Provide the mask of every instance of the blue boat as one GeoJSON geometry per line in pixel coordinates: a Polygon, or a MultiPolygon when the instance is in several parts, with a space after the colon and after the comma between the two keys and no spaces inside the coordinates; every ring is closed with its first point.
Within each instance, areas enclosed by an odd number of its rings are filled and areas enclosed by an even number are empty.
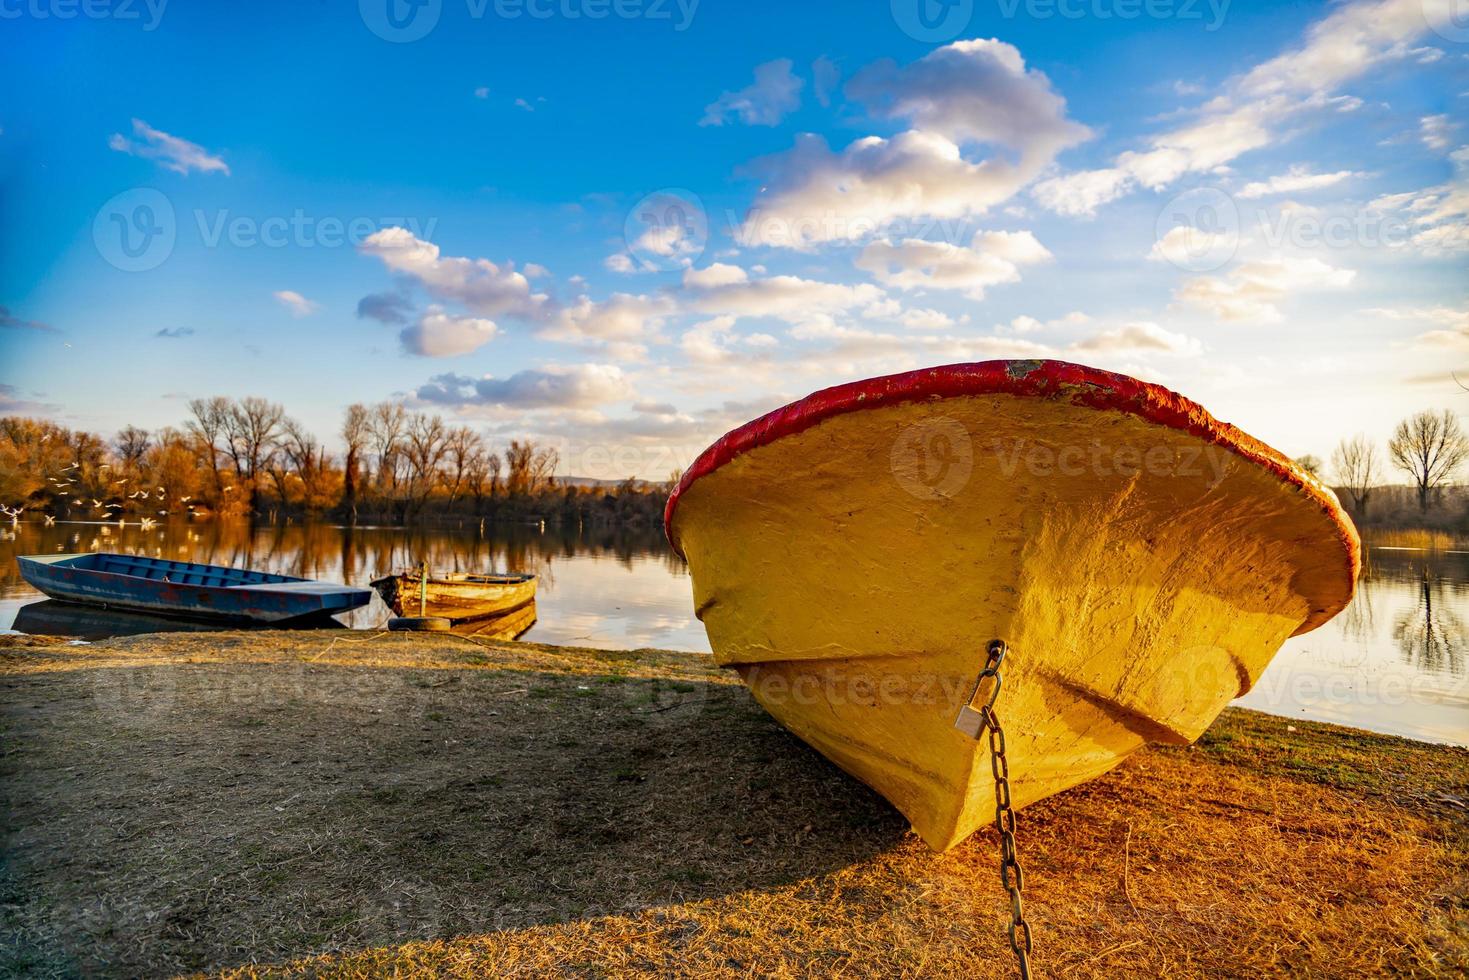
{"type": "Polygon", "coordinates": [[[371,590],[269,573],[197,563],[106,553],[17,556],[21,576],[33,587],[55,600],[224,623],[287,624],[304,619],[325,617],[360,607],[371,601],[371,590]]]}

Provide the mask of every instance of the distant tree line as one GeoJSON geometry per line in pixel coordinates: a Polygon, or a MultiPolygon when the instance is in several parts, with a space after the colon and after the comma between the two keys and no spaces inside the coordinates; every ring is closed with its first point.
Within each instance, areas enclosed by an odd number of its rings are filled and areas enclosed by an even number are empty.
{"type": "Polygon", "coordinates": [[[1415,526],[1462,529],[1469,523],[1469,500],[1455,491],[1455,481],[1469,457],[1469,437],[1452,410],[1422,411],[1398,422],[1387,444],[1386,464],[1376,443],[1360,434],[1341,440],[1332,452],[1328,470],[1316,456],[1300,457],[1296,462],[1313,475],[1334,485],[1359,524],[1406,527],[1415,526]],[[1401,487],[1385,485],[1395,470],[1408,478],[1408,494],[1401,487]]]}
{"type": "Polygon", "coordinates": [[[277,517],[295,515],[402,523],[450,518],[565,521],[588,523],[657,522],[670,486],[631,478],[607,487],[571,485],[557,479],[558,452],[524,439],[494,451],[473,427],[448,423],[439,415],[411,412],[399,403],[353,404],[346,411],[340,435],[343,452],[334,453],[278,404],[262,398],[215,398],[191,400],[185,425],[148,431],[129,425],[110,439],[36,418],[0,417],[0,504],[8,513],[27,512],[62,519],[158,519],[179,514],[277,517]]]}

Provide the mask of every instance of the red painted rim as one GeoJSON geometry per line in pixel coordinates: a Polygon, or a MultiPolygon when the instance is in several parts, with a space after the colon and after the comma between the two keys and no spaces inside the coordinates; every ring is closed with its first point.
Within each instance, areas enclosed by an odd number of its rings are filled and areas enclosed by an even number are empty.
{"type": "Polygon", "coordinates": [[[1355,583],[1360,567],[1360,543],[1355,529],[1337,499],[1283,454],[1227,423],[1219,421],[1198,404],[1166,388],[1123,375],[1073,363],[1050,360],[995,360],[947,365],[848,383],[819,391],[732,430],[700,454],[678,482],[667,503],[664,516],[665,533],[676,552],[683,554],[672,534],[672,521],[681,498],[695,482],[742,454],[807,429],[839,414],[915,401],[992,394],[1068,400],[1072,404],[1130,413],[1150,422],[1187,432],[1209,443],[1221,446],[1264,468],[1317,503],[1332,520],[1347,556],[1349,581],[1355,583]]]}

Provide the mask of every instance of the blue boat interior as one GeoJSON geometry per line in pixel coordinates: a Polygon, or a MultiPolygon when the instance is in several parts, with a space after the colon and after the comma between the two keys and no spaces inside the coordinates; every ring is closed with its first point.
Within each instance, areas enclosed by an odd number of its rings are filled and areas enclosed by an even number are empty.
{"type": "Polygon", "coordinates": [[[299,582],[304,580],[295,577],[205,564],[107,553],[92,553],[63,563],[68,567],[129,576],[175,584],[225,588],[299,582]]]}

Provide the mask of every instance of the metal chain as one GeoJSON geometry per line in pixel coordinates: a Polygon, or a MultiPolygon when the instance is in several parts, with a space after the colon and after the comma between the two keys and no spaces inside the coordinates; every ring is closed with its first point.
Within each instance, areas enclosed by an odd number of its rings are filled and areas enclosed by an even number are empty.
{"type": "Polygon", "coordinates": [[[1004,641],[996,639],[989,643],[985,668],[981,672],[975,688],[976,696],[986,677],[994,678],[995,686],[985,704],[979,709],[980,723],[977,737],[987,731],[996,798],[995,824],[1000,838],[1001,864],[1000,869],[1001,883],[1009,894],[1011,919],[1008,931],[1009,941],[1017,962],[1022,980],[1031,980],[1029,957],[1032,951],[1031,928],[1024,918],[1022,896],[1024,877],[1016,846],[1016,815],[1012,807],[1004,730],[994,709],[1002,681],[1000,667],[1008,650],[1004,641]]]}

